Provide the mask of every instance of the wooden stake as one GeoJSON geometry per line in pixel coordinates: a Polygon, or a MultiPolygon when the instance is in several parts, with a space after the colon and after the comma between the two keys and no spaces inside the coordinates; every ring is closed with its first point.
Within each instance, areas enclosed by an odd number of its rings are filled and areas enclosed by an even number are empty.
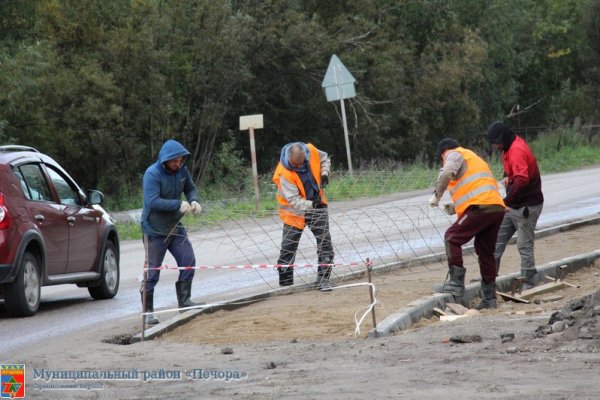
{"type": "MultiPolygon", "coordinates": [[[[372,282],[371,273],[372,267],[369,258],[367,258],[366,261],[367,269],[367,273],[369,285],[369,291],[371,304],[373,304],[375,300],[374,301],[374,296],[372,282]]],[[[376,322],[375,307],[374,304],[371,310],[373,327],[374,333],[374,337],[378,339],[378,333],[376,327],[377,323],[376,322]]]]}

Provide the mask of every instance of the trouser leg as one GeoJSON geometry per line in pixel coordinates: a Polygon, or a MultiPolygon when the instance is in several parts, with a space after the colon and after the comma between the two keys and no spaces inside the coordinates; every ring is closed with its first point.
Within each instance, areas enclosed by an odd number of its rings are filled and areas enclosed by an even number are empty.
{"type": "MultiPolygon", "coordinates": [[[[322,208],[313,211],[307,215],[307,225],[315,237],[317,244],[318,264],[333,264],[334,254],[329,227],[329,222],[328,213],[326,208],[322,208]]],[[[329,279],[331,272],[331,266],[320,266],[318,268],[318,276],[327,279],[329,279]]]]}
{"type": "Polygon", "coordinates": [[[479,230],[479,228],[476,223],[476,217],[468,209],[460,218],[447,229],[444,236],[446,252],[448,260],[448,265],[463,268],[462,246],[471,240],[479,230]]]}
{"type": "MultiPolygon", "coordinates": [[[[297,249],[303,230],[286,224],[284,224],[283,227],[282,240],[279,258],[277,264],[280,265],[289,265],[294,263],[297,249]]],[[[278,268],[279,280],[279,284],[282,286],[288,286],[293,284],[293,267],[282,267],[278,268]]]]}
{"type": "Polygon", "coordinates": [[[537,206],[528,206],[528,218],[522,215],[524,209],[519,209],[521,216],[518,223],[517,232],[517,246],[521,259],[521,269],[534,269],[535,267],[534,247],[535,233],[535,229],[537,222],[542,210],[542,205],[537,206]]]}
{"type": "Polygon", "coordinates": [[[186,230],[182,227],[179,227],[176,234],[172,236],[171,240],[168,243],[168,249],[175,259],[177,263],[178,267],[190,267],[189,269],[180,269],[179,274],[178,281],[192,281],[195,273],[195,269],[191,267],[195,267],[196,261],[192,245],[188,239],[186,230]]]}
{"type": "Polygon", "coordinates": [[[504,211],[489,213],[481,213],[479,218],[481,229],[475,234],[474,247],[477,255],[480,268],[480,272],[482,279],[482,284],[495,282],[497,273],[497,268],[494,256],[494,251],[499,230],[504,217],[504,211]]]}
{"type": "Polygon", "coordinates": [[[507,211],[504,216],[501,224],[499,229],[495,247],[494,256],[496,267],[497,274],[499,274],[500,262],[503,254],[506,248],[508,242],[516,231],[515,225],[513,222],[511,217],[507,211]]]}
{"type": "Polygon", "coordinates": [[[434,285],[434,290],[443,293],[450,293],[461,298],[464,292],[464,286],[465,272],[462,254],[462,245],[472,239],[476,232],[475,225],[471,223],[474,219],[468,209],[457,221],[448,228],[444,235],[445,245],[449,269],[447,276],[444,282],[434,285]]]}
{"type": "Polygon", "coordinates": [[[519,218],[517,230],[517,247],[521,260],[521,275],[525,277],[524,286],[526,289],[534,287],[537,282],[537,272],[535,266],[534,248],[535,232],[535,228],[543,207],[543,204],[535,206],[527,206],[527,212],[524,207],[518,210],[519,214],[519,218]]]}
{"type": "Polygon", "coordinates": [[[146,265],[148,269],[145,274],[145,291],[152,293],[160,277],[160,269],[153,269],[161,266],[168,248],[168,244],[165,242],[165,237],[159,237],[144,235],[143,239],[146,255],[146,265]]]}

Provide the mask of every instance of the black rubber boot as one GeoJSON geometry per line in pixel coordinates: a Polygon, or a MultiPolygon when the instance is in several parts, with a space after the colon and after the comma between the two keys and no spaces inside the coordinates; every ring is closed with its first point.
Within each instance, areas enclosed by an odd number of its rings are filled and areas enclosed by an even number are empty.
{"type": "Polygon", "coordinates": [[[530,289],[534,287],[535,287],[538,282],[537,270],[534,268],[532,269],[521,269],[521,274],[524,278],[523,285],[523,289],[530,289]]]}
{"type": "Polygon", "coordinates": [[[192,281],[176,281],[175,285],[179,308],[199,306],[207,304],[203,302],[198,303],[191,301],[191,291],[192,281]]]}
{"type": "Polygon", "coordinates": [[[143,308],[144,308],[144,313],[151,313],[144,316],[144,322],[146,326],[152,325],[157,325],[160,321],[154,316],[153,311],[153,292],[145,292],[146,298],[144,304],[144,292],[141,292],[141,299],[143,308]],[[144,305],[145,303],[145,309],[144,305]]]}
{"type": "Polygon", "coordinates": [[[434,285],[434,290],[441,293],[449,293],[455,296],[463,296],[465,287],[464,283],[466,270],[463,268],[455,266],[450,266],[448,274],[445,281],[440,284],[434,285]]]}
{"type": "Polygon", "coordinates": [[[490,283],[482,283],[481,290],[481,302],[474,308],[478,310],[496,308],[496,285],[495,281],[490,283]]]}
{"type": "Polygon", "coordinates": [[[331,270],[331,266],[319,266],[318,271],[317,278],[315,283],[318,290],[325,291],[332,291],[332,286],[330,280],[331,270]]]}
{"type": "Polygon", "coordinates": [[[293,285],[293,267],[285,267],[281,268],[278,268],[279,280],[279,285],[282,286],[288,286],[293,285]]]}

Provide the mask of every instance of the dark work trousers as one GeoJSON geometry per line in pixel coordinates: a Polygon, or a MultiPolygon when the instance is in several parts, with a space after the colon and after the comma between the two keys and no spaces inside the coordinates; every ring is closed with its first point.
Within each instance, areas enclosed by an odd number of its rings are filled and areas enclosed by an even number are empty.
{"type": "Polygon", "coordinates": [[[480,268],[480,272],[483,283],[490,283],[495,282],[496,276],[496,266],[494,254],[498,232],[505,213],[503,210],[497,211],[499,207],[492,207],[493,211],[485,210],[478,210],[476,206],[470,206],[465,212],[454,224],[449,227],[445,233],[445,243],[449,266],[464,267],[462,252],[462,246],[468,242],[474,237],[474,247],[477,255],[480,268]]]}
{"type": "MultiPolygon", "coordinates": [[[[309,210],[305,213],[305,219],[306,225],[311,231],[315,237],[317,244],[318,264],[329,264],[333,262],[334,255],[329,228],[328,215],[327,208],[319,208],[321,209],[309,210]]],[[[277,263],[281,265],[285,265],[294,264],[296,254],[298,246],[303,230],[286,224],[283,224],[283,230],[282,241],[279,259],[277,263]]],[[[280,285],[285,286],[293,284],[293,267],[278,268],[280,285]]],[[[331,267],[323,266],[318,266],[318,273],[319,276],[329,279],[331,267]]]]}
{"type": "MultiPolygon", "coordinates": [[[[188,239],[186,230],[181,226],[173,231],[169,237],[144,235],[143,240],[147,258],[146,265],[150,268],[161,267],[167,250],[172,254],[176,261],[178,267],[194,267],[196,263],[194,252],[191,244],[188,239]]],[[[160,277],[160,270],[156,269],[149,269],[145,275],[146,281],[145,289],[147,293],[152,293],[160,277]]],[[[194,278],[195,269],[181,269],[179,272],[179,281],[190,281],[194,278]]]]}

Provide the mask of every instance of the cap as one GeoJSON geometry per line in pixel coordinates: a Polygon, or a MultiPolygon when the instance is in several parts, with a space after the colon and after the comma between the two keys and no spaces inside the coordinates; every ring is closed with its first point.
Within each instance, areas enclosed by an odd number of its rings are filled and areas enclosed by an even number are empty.
{"type": "Polygon", "coordinates": [[[441,158],[442,154],[445,150],[452,149],[459,147],[460,147],[460,145],[455,139],[451,138],[445,138],[440,141],[438,145],[437,152],[437,158],[441,158]]]}

